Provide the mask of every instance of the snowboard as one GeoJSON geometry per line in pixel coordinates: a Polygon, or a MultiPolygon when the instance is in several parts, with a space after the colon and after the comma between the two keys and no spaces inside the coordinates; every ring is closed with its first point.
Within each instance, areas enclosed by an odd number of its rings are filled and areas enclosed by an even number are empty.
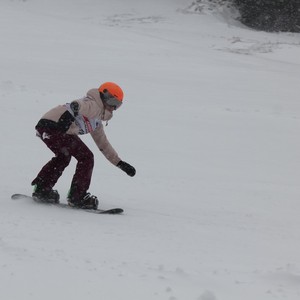
{"type": "Polygon", "coordinates": [[[120,208],[102,209],[92,210],[94,209],[82,209],[74,207],[72,207],[65,203],[52,203],[41,201],[36,200],[32,197],[28,195],[22,194],[13,194],[11,197],[11,199],[15,200],[22,199],[26,199],[34,201],[34,202],[46,205],[54,206],[62,208],[71,209],[81,211],[83,211],[96,214],[121,214],[125,211],[124,210],[120,208]]]}

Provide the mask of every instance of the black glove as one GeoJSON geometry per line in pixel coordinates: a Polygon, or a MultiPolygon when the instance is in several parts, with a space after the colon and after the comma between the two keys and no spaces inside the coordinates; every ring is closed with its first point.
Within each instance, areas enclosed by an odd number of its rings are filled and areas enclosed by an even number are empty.
{"type": "Polygon", "coordinates": [[[117,164],[117,168],[118,167],[130,176],[133,177],[136,173],[136,171],[134,167],[127,163],[123,161],[121,161],[117,164]]]}
{"type": "Polygon", "coordinates": [[[72,103],[71,101],[70,107],[74,114],[74,117],[77,117],[79,112],[79,106],[78,102],[74,101],[72,103]]]}

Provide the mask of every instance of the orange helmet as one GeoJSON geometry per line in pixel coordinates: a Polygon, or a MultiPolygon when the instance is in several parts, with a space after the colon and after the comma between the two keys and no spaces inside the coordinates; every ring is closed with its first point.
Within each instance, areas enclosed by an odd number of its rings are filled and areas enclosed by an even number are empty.
{"type": "Polygon", "coordinates": [[[104,82],[99,88],[100,96],[102,100],[103,101],[108,105],[113,106],[115,110],[116,109],[120,107],[122,103],[123,99],[123,95],[124,95],[122,90],[116,83],[110,82],[104,82]]]}
{"type": "Polygon", "coordinates": [[[116,83],[110,82],[105,82],[100,86],[98,90],[104,94],[107,93],[107,92],[120,101],[124,100],[123,99],[123,94],[124,96],[122,89],[116,83]]]}

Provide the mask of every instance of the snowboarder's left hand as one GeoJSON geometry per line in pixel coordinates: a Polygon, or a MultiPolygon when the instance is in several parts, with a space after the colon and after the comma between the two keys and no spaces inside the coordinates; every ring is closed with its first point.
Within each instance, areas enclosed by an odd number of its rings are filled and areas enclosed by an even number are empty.
{"type": "Polygon", "coordinates": [[[117,164],[117,168],[118,167],[122,170],[128,175],[132,177],[136,174],[136,171],[134,167],[127,163],[123,161],[121,161],[117,164]]]}

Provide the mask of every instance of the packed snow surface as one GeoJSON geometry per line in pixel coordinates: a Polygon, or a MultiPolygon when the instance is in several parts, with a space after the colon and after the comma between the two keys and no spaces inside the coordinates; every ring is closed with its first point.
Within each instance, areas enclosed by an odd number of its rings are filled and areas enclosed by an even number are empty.
{"type": "MultiPolygon", "coordinates": [[[[259,32],[248,29],[231,18],[228,10],[193,12],[190,0],[48,0],[2,0],[0,4],[1,67],[0,80],[2,138],[1,147],[0,273],[0,298],[15,300],[51,300],[56,299],[91,300],[245,300],[300,299],[300,142],[299,138],[300,126],[300,36],[296,34],[259,32]],[[133,179],[109,163],[99,151],[89,135],[82,138],[95,154],[95,166],[90,192],[98,196],[102,208],[122,207],[126,212],[119,216],[89,214],[85,212],[38,204],[25,200],[12,201],[9,196],[14,193],[32,194],[31,181],[53,155],[35,135],[34,126],[42,115],[51,108],[83,96],[91,88],[98,87],[103,81],[115,81],[125,90],[124,104],[105,128],[108,138],[122,159],[136,167],[137,173],[133,179]]],[[[76,164],[73,160],[55,187],[65,201],[76,164]]]]}

